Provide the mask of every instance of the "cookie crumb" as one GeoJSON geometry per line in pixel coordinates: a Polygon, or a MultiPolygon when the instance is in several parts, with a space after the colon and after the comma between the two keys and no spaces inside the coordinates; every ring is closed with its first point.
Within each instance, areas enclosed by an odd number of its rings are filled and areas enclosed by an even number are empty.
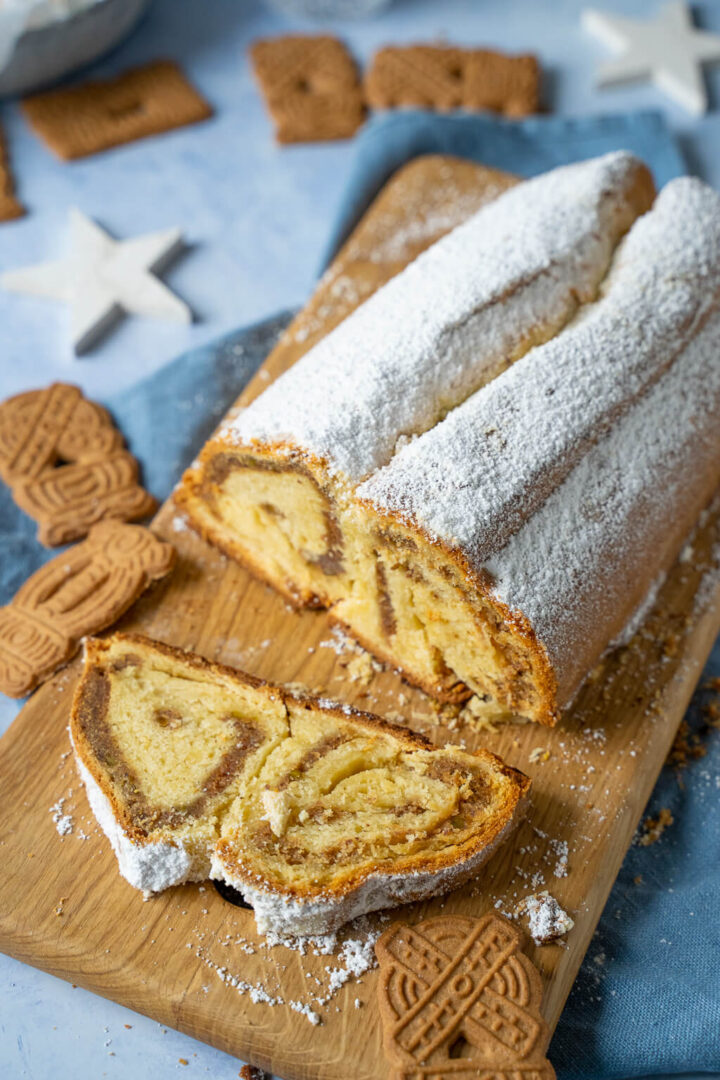
{"type": "Polygon", "coordinates": [[[671,812],[668,808],[662,808],[659,812],[657,818],[647,817],[643,824],[643,831],[639,836],[637,842],[640,846],[649,846],[656,843],[662,836],[665,830],[674,823],[674,818],[671,812]]]}
{"type": "Polygon", "coordinates": [[[255,1066],[249,1064],[245,1064],[241,1068],[238,1074],[241,1080],[273,1080],[272,1076],[261,1069],[255,1066]]]}

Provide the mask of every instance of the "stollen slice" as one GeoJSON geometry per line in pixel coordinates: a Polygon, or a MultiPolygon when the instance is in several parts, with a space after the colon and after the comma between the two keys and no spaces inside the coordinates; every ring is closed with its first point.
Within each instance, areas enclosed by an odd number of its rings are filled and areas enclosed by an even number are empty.
{"type": "Polygon", "coordinates": [[[454,747],[436,748],[423,737],[348,706],[300,695],[138,635],[117,634],[86,643],[85,665],[72,708],[71,735],[79,769],[95,816],[113,845],[121,873],[133,885],[148,892],[211,876],[235,887],[254,908],[259,930],[291,934],[327,933],[362,913],[443,893],[469,879],[517,823],[531,782],[487,751],[472,753],[454,747]]]}

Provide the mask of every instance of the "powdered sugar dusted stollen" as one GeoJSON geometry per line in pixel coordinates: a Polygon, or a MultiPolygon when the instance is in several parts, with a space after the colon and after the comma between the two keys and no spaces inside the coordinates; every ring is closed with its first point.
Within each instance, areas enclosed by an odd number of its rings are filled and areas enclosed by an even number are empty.
{"type": "Polygon", "coordinates": [[[255,441],[284,444],[322,461],[331,474],[340,474],[354,484],[391,459],[399,438],[427,430],[442,416],[534,344],[551,336],[567,321],[580,303],[593,299],[619,239],[652,200],[652,183],[645,168],[630,154],[622,152],[552,171],[506,192],[419,257],[353,313],[228,425],[225,435],[229,444],[252,445],[255,441]]]}
{"type": "Polygon", "coordinates": [[[616,638],[676,558],[704,506],[710,501],[720,482],[720,315],[716,313],[690,342],[671,368],[619,424],[585,455],[572,473],[506,546],[484,564],[492,582],[492,595],[511,611],[519,612],[547,655],[557,686],[558,703],[569,702],[610,641],[616,638]]]}
{"type": "Polygon", "coordinates": [[[371,518],[376,515],[374,544],[385,601],[394,619],[383,635],[373,629],[372,608],[380,602],[355,585],[352,596],[338,604],[334,612],[352,631],[424,686],[433,680],[432,657],[420,658],[413,627],[419,621],[429,642],[460,682],[508,712],[551,723],[672,561],[701,510],[720,482],[720,363],[720,198],[697,180],[673,181],[625,241],[599,300],[553,341],[535,350],[428,433],[400,451],[390,465],[357,489],[371,518]]]}
{"type": "MultiPolygon", "coordinates": [[[[594,300],[618,241],[653,198],[652,182],[645,167],[628,153],[616,153],[512,186],[419,256],[333,329],[247,408],[234,411],[185,476],[176,499],[204,536],[252,569],[298,605],[328,606],[344,596],[365,543],[347,516],[355,484],[387,462],[404,441],[434,426],[448,411],[502,372],[534,345],[551,337],[571,318],[580,303],[594,300]]],[[[498,191],[497,178],[485,175],[477,184],[498,191]]]]}
{"type": "Polygon", "coordinates": [[[420,525],[430,536],[457,547],[478,564],[499,548],[525,523],[588,449],[668,369],[720,306],[720,197],[699,180],[684,178],[671,182],[659,196],[652,210],[637,221],[619,248],[598,302],[582,308],[565,331],[538,348],[469,399],[429,432],[400,449],[392,461],[358,488],[358,497],[420,525]]]}

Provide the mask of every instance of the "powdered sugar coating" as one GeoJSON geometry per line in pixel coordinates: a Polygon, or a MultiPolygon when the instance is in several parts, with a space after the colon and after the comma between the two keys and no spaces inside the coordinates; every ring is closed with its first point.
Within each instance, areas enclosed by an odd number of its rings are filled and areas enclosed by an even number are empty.
{"type": "Polygon", "coordinates": [[[546,890],[525,898],[518,907],[518,913],[524,914],[527,918],[529,931],[535,944],[539,946],[547,944],[567,934],[574,926],[574,921],[563,909],[555,897],[546,890]]]}
{"type": "MultiPolygon", "coordinates": [[[[193,872],[192,858],[181,844],[159,843],[137,844],[130,839],[116,819],[109,801],[76,752],[75,758],[79,774],[83,782],[91,809],[100,827],[108,839],[116,856],[120,873],[133,886],[147,893],[157,892],[174,885],[198,878],[193,872]]],[[[207,875],[200,873],[199,880],[207,875]]]]}
{"type": "Polygon", "coordinates": [[[569,319],[580,302],[592,299],[607,269],[615,244],[633,219],[628,196],[639,175],[639,161],[625,151],[556,170],[512,188],[426,251],[356,310],[223,429],[231,442],[279,441],[324,460],[329,471],[356,483],[390,459],[400,438],[425,431],[532,343],[532,334],[546,338],[569,319]]]}
{"type": "Polygon", "coordinates": [[[277,889],[272,890],[262,883],[255,887],[246,880],[232,876],[223,862],[214,855],[211,876],[224,881],[241,892],[245,900],[253,906],[258,932],[285,935],[306,935],[330,933],[360,915],[401,904],[424,900],[456,888],[472,877],[515,827],[525,807],[519,802],[513,817],[487,846],[466,859],[440,870],[406,873],[378,872],[371,874],[358,886],[342,896],[319,897],[311,899],[298,899],[277,889]]]}
{"type": "Polygon", "coordinates": [[[615,428],[584,456],[568,478],[502,549],[484,564],[494,579],[494,594],[509,608],[523,612],[546,649],[557,675],[559,701],[567,703],[609,642],[619,635],[628,621],[673,562],[704,505],[710,501],[720,481],[720,315],[715,314],[668,371],[615,428]]]}
{"type": "Polygon", "coordinates": [[[551,341],[535,349],[449,414],[441,424],[400,449],[389,465],[361,484],[357,493],[377,506],[407,516],[433,535],[457,546],[479,564],[505,544],[567,475],[588,448],[668,369],[682,349],[720,304],[720,197],[697,179],[683,178],[667,185],[650,212],[637,221],[619,248],[598,302],[582,307],[570,325],[551,341]]]}

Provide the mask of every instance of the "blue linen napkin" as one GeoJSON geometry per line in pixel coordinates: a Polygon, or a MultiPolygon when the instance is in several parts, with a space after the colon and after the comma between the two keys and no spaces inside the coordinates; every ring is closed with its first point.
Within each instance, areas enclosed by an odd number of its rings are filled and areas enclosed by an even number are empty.
{"type": "Polygon", "coordinates": [[[499,119],[489,115],[456,115],[444,116],[422,111],[407,110],[373,115],[357,141],[355,164],[325,251],[323,267],[330,261],[384,183],[404,162],[422,154],[434,153],[455,155],[528,178],[556,167],[621,149],[631,150],[651,167],[658,189],[671,179],[687,171],[677,145],[668,130],[663,114],[655,110],[572,118],[553,116],[531,117],[521,122],[499,119]]]}
{"type": "MultiPolygon", "coordinates": [[[[720,735],[711,730],[707,756],[689,763],[681,785],[673,769],[664,769],[648,806],[648,815],[668,806],[676,822],[654,847],[631,847],[554,1037],[549,1053],[561,1080],[598,1080],[690,1071],[720,1071],[720,924],[716,912],[720,883],[720,735]]],[[[384,181],[406,159],[427,152],[451,153],[524,175],[619,148],[634,149],[652,168],[659,186],[684,171],[681,157],[658,112],[568,120],[551,116],[510,123],[489,117],[445,117],[413,112],[374,118],[357,140],[355,167],[327,252],[330,258],[384,181]]],[[[269,352],[293,313],[284,312],[184,355],[154,375],[106,402],[143,466],[145,485],[159,498],[165,497],[216,423],[269,352]]],[[[0,487],[0,602],[7,602],[27,575],[50,556],[34,539],[35,527],[13,504],[6,489],[0,487]]],[[[708,692],[698,689],[687,717],[692,730],[701,730],[708,692]]],[[[702,680],[720,677],[720,643],[716,645],[702,680]]]]}

